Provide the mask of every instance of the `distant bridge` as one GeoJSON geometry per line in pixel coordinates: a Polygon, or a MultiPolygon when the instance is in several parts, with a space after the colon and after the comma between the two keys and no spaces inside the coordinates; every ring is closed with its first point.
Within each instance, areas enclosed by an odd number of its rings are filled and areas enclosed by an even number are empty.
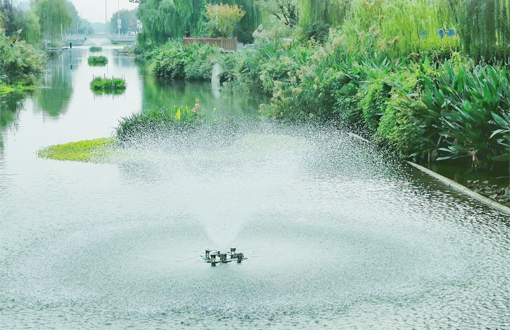
{"type": "Polygon", "coordinates": [[[99,46],[107,44],[130,44],[136,41],[137,35],[127,35],[105,34],[95,34],[93,35],[68,35],[66,39],[67,45],[80,46],[82,45],[99,46]]]}

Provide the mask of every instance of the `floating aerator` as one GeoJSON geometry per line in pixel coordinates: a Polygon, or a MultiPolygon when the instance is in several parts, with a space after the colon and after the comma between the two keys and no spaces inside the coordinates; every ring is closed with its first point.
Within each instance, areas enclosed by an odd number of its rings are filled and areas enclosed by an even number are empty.
{"type": "Polygon", "coordinates": [[[231,248],[229,253],[221,253],[220,251],[216,251],[212,252],[211,251],[210,249],[206,249],[205,252],[205,256],[201,256],[206,262],[212,264],[210,265],[214,266],[218,263],[228,263],[237,260],[237,263],[241,263],[242,261],[247,259],[244,255],[243,253],[236,253],[236,248],[231,248]],[[220,259],[218,262],[216,259],[218,255],[220,259]],[[228,255],[230,255],[230,259],[229,260],[228,255]]]}

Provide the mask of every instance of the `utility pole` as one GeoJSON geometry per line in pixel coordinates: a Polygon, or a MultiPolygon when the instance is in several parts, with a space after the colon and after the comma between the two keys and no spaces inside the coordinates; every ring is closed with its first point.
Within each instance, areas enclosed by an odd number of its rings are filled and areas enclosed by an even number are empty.
{"type": "Polygon", "coordinates": [[[107,26],[108,22],[107,7],[107,0],[105,0],[105,23],[107,26]]]}
{"type": "Polygon", "coordinates": [[[120,38],[121,27],[120,12],[120,0],[118,0],[118,30],[119,32],[118,33],[120,38]]]}

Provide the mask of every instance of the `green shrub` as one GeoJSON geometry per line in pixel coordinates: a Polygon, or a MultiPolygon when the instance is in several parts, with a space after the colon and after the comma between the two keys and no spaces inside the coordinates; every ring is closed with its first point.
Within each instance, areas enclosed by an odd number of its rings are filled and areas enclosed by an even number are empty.
{"type": "Polygon", "coordinates": [[[312,39],[320,43],[323,43],[327,41],[329,33],[330,25],[326,23],[322,22],[313,22],[305,31],[305,36],[307,40],[311,40],[312,39]]]}
{"type": "Polygon", "coordinates": [[[89,56],[88,59],[88,64],[91,66],[104,66],[108,63],[108,59],[104,56],[89,56]]]}
{"type": "Polygon", "coordinates": [[[241,20],[245,16],[246,12],[242,8],[237,5],[222,4],[205,4],[205,18],[208,20],[205,26],[208,36],[213,37],[232,38],[235,27],[241,20]]]}
{"type": "Polygon", "coordinates": [[[42,55],[31,45],[16,37],[6,37],[1,28],[0,29],[0,83],[4,83],[10,85],[19,85],[26,86],[35,84],[37,77],[43,72],[43,62],[42,55]]]}
{"type": "Polygon", "coordinates": [[[181,42],[171,41],[151,52],[147,55],[149,72],[159,77],[180,80],[184,79],[191,80],[211,80],[212,68],[214,64],[220,56],[221,52],[219,48],[208,45],[195,44],[184,46],[181,42]]]}
{"type": "Polygon", "coordinates": [[[92,52],[100,52],[102,51],[102,47],[94,46],[93,46],[89,48],[89,51],[92,52]]]}
{"type": "Polygon", "coordinates": [[[110,79],[105,77],[94,77],[90,85],[91,90],[97,93],[119,94],[123,92],[126,88],[125,79],[121,78],[114,78],[110,79]]]}

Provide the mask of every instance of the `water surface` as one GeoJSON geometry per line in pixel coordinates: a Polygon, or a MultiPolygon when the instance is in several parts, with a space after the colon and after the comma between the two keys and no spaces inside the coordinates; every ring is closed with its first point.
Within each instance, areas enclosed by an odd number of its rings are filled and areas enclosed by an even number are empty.
{"type": "Polygon", "coordinates": [[[436,328],[507,328],[510,323],[509,239],[508,218],[455,193],[336,130],[305,125],[267,124],[256,119],[258,100],[241,95],[220,94],[209,85],[164,83],[145,77],[133,59],[115,56],[110,48],[103,51],[110,59],[107,67],[87,67],[87,49],[74,49],[51,61],[45,81],[47,87],[23,99],[15,96],[2,100],[0,114],[3,145],[0,149],[0,328],[13,329],[29,328],[84,329],[97,328],[268,328],[351,328],[355,329],[436,328]],[[205,110],[237,118],[236,125],[226,130],[203,128],[183,137],[185,146],[169,138],[141,141],[125,151],[134,157],[116,164],[88,164],[37,159],[35,152],[46,145],[110,136],[120,118],[152,106],[192,105],[198,100],[205,110]],[[88,86],[93,75],[124,76],[129,86],[121,96],[94,96],[88,86]],[[209,266],[199,258],[205,247],[226,250],[234,245],[250,258],[241,264],[209,266]]]}

